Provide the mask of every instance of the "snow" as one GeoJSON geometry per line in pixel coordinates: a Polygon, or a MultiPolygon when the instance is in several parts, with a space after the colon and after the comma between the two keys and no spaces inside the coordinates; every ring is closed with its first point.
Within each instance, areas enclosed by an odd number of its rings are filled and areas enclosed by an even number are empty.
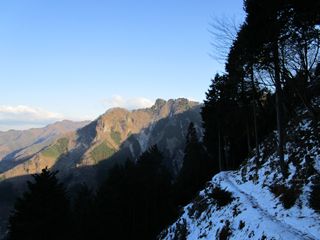
{"type": "MultiPolygon", "coordinates": [[[[320,239],[320,215],[309,207],[309,198],[312,176],[305,176],[301,193],[294,206],[289,209],[285,209],[279,199],[270,190],[270,186],[280,183],[289,187],[295,181],[299,181],[299,173],[304,173],[305,169],[310,162],[308,159],[314,159],[313,166],[319,175],[320,169],[320,160],[319,141],[314,137],[310,119],[303,119],[295,126],[291,124],[288,130],[292,134],[296,136],[303,136],[298,141],[303,139],[302,143],[297,144],[297,142],[293,141],[286,143],[286,149],[285,160],[288,164],[288,177],[283,180],[279,166],[276,151],[264,158],[262,165],[256,173],[255,166],[255,157],[248,159],[246,164],[236,171],[221,172],[214,177],[192,202],[183,208],[183,212],[179,219],[160,235],[159,239],[174,240],[178,230],[178,225],[183,225],[184,221],[187,232],[187,239],[219,239],[219,233],[229,220],[231,233],[230,238],[238,240],[248,239],[259,240],[263,239],[286,240],[305,240],[320,239]],[[210,192],[217,186],[232,193],[234,199],[229,205],[219,208],[210,197],[210,192]],[[298,156],[299,163],[294,163],[291,159],[298,156]],[[302,144],[312,145],[312,147],[307,146],[302,144]],[[205,206],[199,208],[198,205],[205,206]]],[[[261,146],[261,153],[266,148],[265,144],[261,146]]]]}
{"type": "Polygon", "coordinates": [[[146,151],[149,146],[149,142],[154,125],[155,124],[151,124],[148,128],[142,130],[141,132],[137,137],[137,139],[138,141],[142,152],[146,151]]]}
{"type": "Polygon", "coordinates": [[[129,146],[130,152],[133,157],[135,157],[134,149],[132,143],[130,143],[129,146]]]}
{"type": "Polygon", "coordinates": [[[318,155],[317,157],[316,155],[315,164],[314,166],[317,171],[320,172],[320,155],[318,155]]]}
{"type": "MultiPolygon", "coordinates": [[[[293,240],[310,239],[316,239],[320,232],[319,217],[315,215],[313,211],[307,208],[299,209],[295,208],[289,212],[284,210],[279,202],[273,196],[268,189],[262,188],[260,184],[256,184],[249,182],[238,184],[242,182],[237,172],[222,172],[212,179],[210,188],[216,185],[231,192],[235,200],[228,206],[222,209],[217,209],[215,205],[211,205],[198,219],[194,219],[188,215],[188,210],[191,205],[186,206],[184,209],[185,213],[179,218],[187,220],[188,231],[190,232],[187,239],[217,239],[217,234],[222,228],[226,220],[231,221],[232,234],[230,239],[247,239],[249,235],[253,239],[263,239],[263,235],[270,239],[289,239],[293,240]],[[240,221],[245,222],[244,229],[239,229],[240,221]],[[235,209],[240,212],[237,216],[232,215],[235,209]]],[[[173,234],[169,234],[163,239],[174,239],[174,229],[173,234]]],[[[260,177],[264,172],[259,172],[260,177]]],[[[171,228],[175,228],[175,223],[171,228]]]]}

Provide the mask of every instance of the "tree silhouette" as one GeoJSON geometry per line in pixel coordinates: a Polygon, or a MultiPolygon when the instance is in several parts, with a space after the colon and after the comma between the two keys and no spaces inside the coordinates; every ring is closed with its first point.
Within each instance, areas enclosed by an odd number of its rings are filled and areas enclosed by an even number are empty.
{"type": "Polygon", "coordinates": [[[9,240],[24,239],[36,240],[39,239],[44,240],[63,239],[67,238],[69,205],[64,186],[60,183],[56,177],[57,172],[51,172],[46,168],[39,174],[32,175],[34,179],[34,182],[28,181],[28,190],[24,192],[23,196],[17,199],[13,212],[9,219],[9,240]]]}
{"type": "Polygon", "coordinates": [[[312,0],[307,2],[300,0],[288,0],[284,1],[272,0],[268,1],[260,0],[246,0],[244,3],[244,8],[247,14],[245,22],[247,30],[246,37],[248,45],[245,48],[246,53],[253,59],[259,74],[265,72],[264,78],[269,80],[270,86],[274,88],[275,92],[275,103],[277,115],[277,139],[279,162],[283,175],[286,175],[287,166],[284,161],[285,126],[289,116],[294,114],[294,109],[296,105],[292,104],[294,98],[298,99],[306,108],[311,116],[317,121],[317,112],[311,101],[310,84],[314,77],[313,73],[319,58],[320,38],[319,29],[320,3],[316,0],[312,0]]]}
{"type": "Polygon", "coordinates": [[[175,216],[175,207],[173,202],[171,178],[169,172],[163,164],[163,156],[156,145],[151,147],[139,157],[135,163],[128,161],[124,166],[116,165],[108,172],[108,176],[106,181],[100,188],[97,193],[96,214],[96,235],[95,239],[105,239],[109,237],[112,239],[155,239],[160,232],[175,216]]]}
{"type": "Polygon", "coordinates": [[[183,205],[191,200],[195,195],[201,188],[207,180],[210,172],[209,163],[201,142],[199,141],[196,130],[192,121],[189,126],[188,131],[186,138],[185,154],[183,161],[183,165],[177,180],[176,187],[177,185],[177,192],[178,204],[183,205]]]}
{"type": "Polygon", "coordinates": [[[92,190],[85,184],[81,184],[77,190],[72,206],[72,219],[71,217],[72,223],[72,237],[75,239],[89,239],[93,236],[92,232],[94,231],[94,195],[92,190]]]}

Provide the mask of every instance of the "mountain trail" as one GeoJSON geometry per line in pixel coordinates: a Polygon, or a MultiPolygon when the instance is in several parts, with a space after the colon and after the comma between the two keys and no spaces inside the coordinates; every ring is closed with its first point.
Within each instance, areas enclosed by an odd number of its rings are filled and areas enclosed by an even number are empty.
{"type": "Polygon", "coordinates": [[[230,173],[225,172],[227,173],[223,173],[223,178],[226,183],[232,188],[233,192],[237,193],[237,195],[245,201],[241,202],[245,202],[251,205],[253,210],[254,208],[257,212],[257,214],[261,215],[261,217],[270,221],[270,224],[273,224],[275,228],[280,228],[281,230],[281,235],[279,235],[279,239],[283,239],[283,240],[287,239],[296,240],[316,240],[317,238],[309,234],[310,233],[303,232],[286,223],[282,221],[281,221],[274,216],[269,213],[267,209],[263,208],[253,196],[243,191],[232,181],[230,177],[230,173]]]}

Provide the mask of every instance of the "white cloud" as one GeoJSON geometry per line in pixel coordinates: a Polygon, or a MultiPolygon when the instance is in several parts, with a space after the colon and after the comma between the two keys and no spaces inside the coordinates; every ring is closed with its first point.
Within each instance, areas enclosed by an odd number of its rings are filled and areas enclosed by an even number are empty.
{"type": "Polygon", "coordinates": [[[154,101],[148,99],[143,97],[127,98],[125,98],[119,95],[114,95],[110,98],[105,99],[101,102],[108,108],[112,108],[117,107],[125,108],[130,110],[144,108],[151,107],[154,103],[154,101]]]}
{"type": "Polygon", "coordinates": [[[13,106],[0,105],[0,130],[17,129],[26,129],[32,127],[43,127],[43,126],[54,122],[63,119],[63,115],[58,113],[50,112],[42,109],[23,105],[13,106]]]}

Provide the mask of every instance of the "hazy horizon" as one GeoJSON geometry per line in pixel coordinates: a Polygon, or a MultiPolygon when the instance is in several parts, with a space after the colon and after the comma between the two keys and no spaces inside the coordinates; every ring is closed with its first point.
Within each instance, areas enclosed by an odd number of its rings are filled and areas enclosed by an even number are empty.
{"type": "MultiPolygon", "coordinates": [[[[93,121],[98,118],[106,112],[111,109],[116,108],[122,108],[126,109],[130,111],[152,107],[155,103],[157,99],[161,99],[167,101],[172,100],[172,98],[169,99],[157,98],[152,102],[143,102],[143,100],[141,104],[134,102],[138,99],[132,99],[133,102],[128,102],[118,100],[113,102],[115,103],[110,103],[110,106],[108,107],[102,112],[90,119],[89,118],[85,119],[77,118],[79,119],[71,118],[65,118],[62,116],[56,115],[52,113],[46,112],[41,109],[28,109],[28,107],[20,105],[15,108],[17,109],[21,109],[21,115],[22,121],[17,120],[13,117],[15,113],[11,112],[11,118],[8,110],[6,118],[12,123],[7,124],[1,123],[0,127],[0,131],[3,132],[14,130],[30,130],[30,129],[47,127],[49,125],[65,121],[80,122],[93,121]],[[40,116],[38,120],[36,115],[42,116],[46,115],[48,119],[42,119],[40,116]]],[[[198,101],[194,99],[186,98],[190,101],[198,102],[200,105],[204,101],[198,101]]],[[[1,112],[2,105],[0,108],[0,115],[4,113],[1,112]]],[[[185,97],[180,97],[173,99],[174,100],[185,97]]]]}

